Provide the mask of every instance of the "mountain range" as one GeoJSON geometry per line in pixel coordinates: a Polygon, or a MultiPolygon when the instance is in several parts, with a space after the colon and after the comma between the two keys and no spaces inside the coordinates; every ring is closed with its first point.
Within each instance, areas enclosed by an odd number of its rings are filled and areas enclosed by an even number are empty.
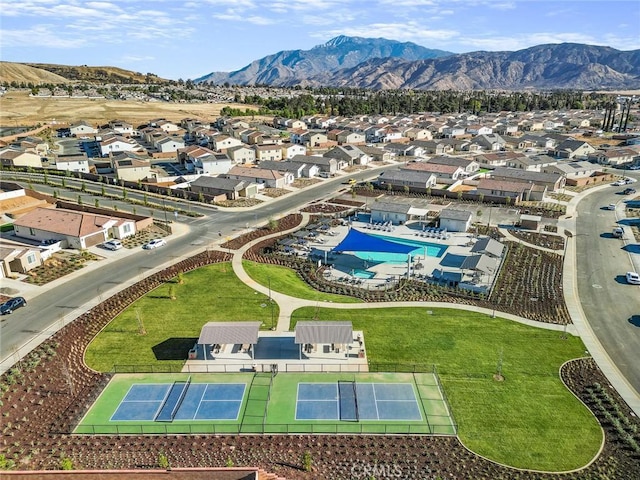
{"type": "Polygon", "coordinates": [[[570,43],[540,45],[517,51],[491,52],[482,51],[460,54],[425,48],[413,43],[403,43],[391,40],[341,36],[308,50],[282,51],[255,61],[235,72],[213,72],[194,81],[215,84],[290,86],[346,86],[358,88],[379,89],[469,90],[488,89],[522,90],[527,89],[578,89],[583,90],[640,89],[640,50],[622,51],[609,47],[570,43]]]}

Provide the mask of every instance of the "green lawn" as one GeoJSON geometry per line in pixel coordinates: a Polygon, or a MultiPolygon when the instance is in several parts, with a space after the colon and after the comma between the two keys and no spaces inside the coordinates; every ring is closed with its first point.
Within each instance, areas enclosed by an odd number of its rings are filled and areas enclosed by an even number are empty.
{"type": "Polygon", "coordinates": [[[324,293],[313,289],[299,277],[295,271],[286,267],[264,264],[248,261],[243,261],[243,265],[245,270],[250,277],[258,283],[266,287],[270,286],[273,291],[282,293],[293,297],[316,301],[324,301],[340,303],[360,303],[361,300],[353,297],[333,294],[324,293]]]}
{"type": "Polygon", "coordinates": [[[471,449],[496,461],[522,468],[546,470],[566,470],[581,467],[590,461],[598,451],[602,438],[599,425],[590,413],[562,384],[558,371],[563,361],[584,355],[584,346],[579,338],[570,337],[563,341],[560,333],[535,328],[477,313],[448,309],[433,309],[405,308],[371,309],[367,311],[303,308],[293,313],[292,328],[297,320],[310,319],[319,314],[319,320],[351,320],[356,330],[363,330],[370,363],[411,363],[428,365],[436,364],[458,426],[460,439],[471,449]],[[501,357],[504,381],[498,382],[492,379],[501,357]]]}
{"type": "MultiPolygon", "coordinates": [[[[210,321],[262,321],[265,329],[271,327],[271,313],[268,304],[268,297],[255,291],[238,281],[229,262],[207,266],[182,275],[183,285],[176,280],[163,285],[141,298],[114,319],[89,345],[85,356],[86,364],[99,371],[110,371],[114,365],[182,365],[187,358],[188,350],[194,345],[204,324],[210,321]],[[174,290],[175,300],[169,299],[170,289],[174,290]],[[141,325],[147,333],[141,335],[141,325]]],[[[277,319],[280,310],[274,303],[273,316],[277,319]]]]}

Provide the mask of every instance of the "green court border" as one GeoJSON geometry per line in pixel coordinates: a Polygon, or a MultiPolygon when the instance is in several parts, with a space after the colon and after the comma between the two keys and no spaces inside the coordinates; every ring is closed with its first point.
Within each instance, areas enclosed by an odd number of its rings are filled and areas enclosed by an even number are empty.
{"type": "Polygon", "coordinates": [[[281,373],[273,377],[268,373],[203,373],[199,374],[171,373],[116,374],[75,429],[74,434],[107,434],[112,435],[139,434],[230,434],[245,433],[286,434],[290,433],[305,434],[315,433],[346,434],[362,433],[371,434],[427,434],[456,435],[456,428],[434,374],[428,373],[281,373]],[[133,383],[169,383],[186,380],[190,375],[193,383],[246,383],[246,388],[240,411],[240,420],[196,420],[167,422],[137,421],[113,422],[109,420],[133,383]],[[319,383],[336,382],[342,380],[370,383],[409,383],[413,386],[423,419],[414,421],[391,421],[365,420],[358,422],[341,422],[333,420],[295,420],[298,383],[319,383]]]}

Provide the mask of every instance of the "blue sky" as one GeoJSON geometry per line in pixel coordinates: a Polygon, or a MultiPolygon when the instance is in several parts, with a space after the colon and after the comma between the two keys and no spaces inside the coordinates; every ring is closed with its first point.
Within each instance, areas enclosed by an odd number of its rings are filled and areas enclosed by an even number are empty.
{"type": "Polygon", "coordinates": [[[151,72],[166,78],[195,78],[214,71],[238,70],[252,61],[281,50],[308,49],[339,35],[386,38],[459,53],[481,50],[517,50],[544,43],[573,42],[609,46],[622,50],[640,49],[640,2],[636,0],[615,1],[575,0],[515,0],[151,0],[0,0],[0,59],[8,61],[53,63],[71,65],[103,65],[116,66],[144,73],[151,72]]]}

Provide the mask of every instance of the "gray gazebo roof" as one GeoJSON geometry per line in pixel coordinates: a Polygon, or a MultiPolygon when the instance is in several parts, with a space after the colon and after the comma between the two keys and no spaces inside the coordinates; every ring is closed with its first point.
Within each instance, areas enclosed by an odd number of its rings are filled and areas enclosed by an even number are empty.
{"type": "Polygon", "coordinates": [[[202,329],[198,340],[198,344],[214,345],[217,344],[256,344],[258,341],[258,334],[261,323],[260,321],[247,321],[245,322],[209,322],[204,325],[202,329]]]}
{"type": "Polygon", "coordinates": [[[485,253],[495,257],[500,257],[504,249],[504,245],[500,242],[489,237],[484,237],[476,242],[471,249],[471,253],[485,253]]]}
{"type": "Polygon", "coordinates": [[[495,260],[491,260],[487,255],[481,254],[483,255],[475,255],[466,257],[462,264],[460,268],[464,270],[466,269],[480,271],[484,273],[490,274],[495,271],[495,260]]]}
{"type": "Polygon", "coordinates": [[[300,321],[296,323],[295,332],[295,344],[327,344],[331,343],[342,344],[349,344],[353,342],[352,322],[348,321],[300,321]]]}

